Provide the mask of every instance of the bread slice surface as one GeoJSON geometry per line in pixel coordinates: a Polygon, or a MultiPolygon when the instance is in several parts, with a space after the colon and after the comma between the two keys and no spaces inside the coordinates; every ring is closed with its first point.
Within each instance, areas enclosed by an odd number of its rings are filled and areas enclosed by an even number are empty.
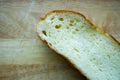
{"type": "Polygon", "coordinates": [[[37,32],[41,39],[46,42],[49,47],[54,50],[61,55],[62,55],[68,59],[71,63],[89,79],[92,80],[119,80],[120,78],[120,46],[118,42],[117,42],[104,31],[96,27],[90,22],[81,14],[77,12],[61,10],[56,10],[47,14],[39,23],[37,27],[37,32]]]}

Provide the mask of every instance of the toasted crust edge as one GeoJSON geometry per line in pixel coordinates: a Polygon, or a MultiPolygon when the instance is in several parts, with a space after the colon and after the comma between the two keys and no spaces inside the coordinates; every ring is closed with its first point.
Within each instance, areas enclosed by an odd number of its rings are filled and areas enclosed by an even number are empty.
{"type": "MultiPolygon", "coordinates": [[[[83,17],[85,20],[86,21],[92,26],[90,27],[96,30],[104,35],[105,35],[109,38],[113,40],[113,42],[114,42],[119,45],[120,45],[120,42],[118,41],[116,40],[118,39],[116,39],[111,35],[106,32],[104,32],[106,31],[101,28],[96,26],[82,14],[78,12],[74,11],[66,10],[55,10],[48,12],[42,19],[41,17],[39,24],[42,20],[43,22],[47,17],[48,16],[53,13],[64,13],[69,12],[75,14],[76,14],[83,17]]],[[[72,61],[65,56],[63,55],[59,52],[50,46],[47,41],[41,38],[38,32],[37,33],[37,34],[41,41],[42,39],[43,43],[44,43],[52,50],[57,53],[61,56],[63,57],[68,61],[69,61],[70,64],[74,67],[82,74],[83,74],[84,77],[89,80],[89,78],[85,76],[87,75],[82,71],[73,63],[72,62],[72,61]]]]}

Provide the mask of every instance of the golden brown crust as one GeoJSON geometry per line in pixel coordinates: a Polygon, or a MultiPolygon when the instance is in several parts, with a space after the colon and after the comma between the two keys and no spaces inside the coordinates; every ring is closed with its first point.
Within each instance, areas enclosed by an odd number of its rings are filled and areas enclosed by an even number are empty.
{"type": "MultiPolygon", "coordinates": [[[[41,18],[41,21],[45,20],[47,17],[48,16],[53,13],[66,13],[67,12],[74,13],[74,14],[82,16],[85,20],[86,21],[90,24],[93,29],[97,29],[96,30],[110,38],[119,45],[120,45],[120,43],[111,35],[105,32],[103,29],[96,26],[89,20],[87,20],[85,16],[82,14],[78,12],[66,10],[55,10],[53,11],[52,11],[46,14],[44,18],[41,18]]],[[[65,56],[60,53],[56,50],[51,47],[47,42],[48,41],[46,41],[39,36],[39,35],[38,33],[39,38],[50,48],[57,53],[63,57],[68,60],[72,65],[73,66],[78,69],[79,72],[83,74],[83,76],[85,76],[85,72],[84,74],[74,63],[71,63],[73,61],[70,60],[65,56]]],[[[87,78],[88,77],[84,78],[87,79],[87,78]]]]}
{"type": "MultiPolygon", "coordinates": [[[[111,35],[108,34],[108,38],[109,37],[119,45],[120,45],[120,42],[111,35]]],[[[107,34],[107,33],[106,32],[106,34],[107,34]]]]}

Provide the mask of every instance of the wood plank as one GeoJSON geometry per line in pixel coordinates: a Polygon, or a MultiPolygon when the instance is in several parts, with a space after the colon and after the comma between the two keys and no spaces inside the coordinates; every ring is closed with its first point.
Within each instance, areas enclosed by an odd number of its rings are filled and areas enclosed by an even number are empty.
{"type": "Polygon", "coordinates": [[[25,65],[30,64],[66,64],[66,63],[65,59],[60,56],[50,49],[39,40],[33,39],[1,39],[0,42],[0,64],[19,64],[23,65],[21,64],[27,64],[25,65]]]}
{"type": "Polygon", "coordinates": [[[48,65],[42,64],[44,65],[40,64],[42,65],[38,64],[35,64],[37,65],[4,65],[0,66],[0,80],[86,80],[86,78],[76,70],[73,68],[67,65],[59,65],[53,64],[55,65],[51,64],[53,65],[49,64],[50,65],[46,64],[48,65]]]}

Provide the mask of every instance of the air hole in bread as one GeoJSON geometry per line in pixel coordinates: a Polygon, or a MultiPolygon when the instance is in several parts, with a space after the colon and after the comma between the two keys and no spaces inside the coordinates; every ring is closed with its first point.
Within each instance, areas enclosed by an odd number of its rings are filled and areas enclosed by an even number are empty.
{"type": "Polygon", "coordinates": [[[75,30],[78,31],[80,30],[76,28],[75,30]]]}
{"type": "Polygon", "coordinates": [[[90,61],[95,61],[96,59],[97,58],[94,58],[90,59],[90,61]]]}
{"type": "Polygon", "coordinates": [[[69,26],[67,26],[66,29],[69,29],[69,26]]]}
{"type": "Polygon", "coordinates": [[[77,52],[79,52],[79,50],[75,48],[73,49],[77,52]]]}
{"type": "Polygon", "coordinates": [[[92,60],[96,60],[96,58],[92,58],[92,60]]]}
{"type": "Polygon", "coordinates": [[[69,26],[74,26],[74,24],[72,23],[70,23],[69,26]]]}
{"type": "Polygon", "coordinates": [[[59,25],[55,25],[56,30],[57,29],[61,28],[61,24],[57,24],[59,25]]]}
{"type": "Polygon", "coordinates": [[[72,23],[68,24],[71,26],[74,26],[74,24],[72,23]]]}
{"type": "Polygon", "coordinates": [[[69,26],[67,26],[66,29],[69,29],[69,26]]]}
{"type": "Polygon", "coordinates": [[[53,46],[51,45],[53,44],[49,43],[50,46],[53,46]]]}
{"type": "Polygon", "coordinates": [[[80,20],[76,18],[75,19],[78,23],[80,20]]]}
{"type": "Polygon", "coordinates": [[[70,20],[70,23],[74,23],[74,20],[70,20]]]}
{"type": "Polygon", "coordinates": [[[53,17],[50,19],[53,20],[55,18],[53,17]]]}
{"type": "Polygon", "coordinates": [[[61,18],[57,18],[61,21],[65,20],[62,18],[61,18]]]}
{"type": "Polygon", "coordinates": [[[91,36],[96,36],[96,34],[91,34],[91,36]]]}
{"type": "Polygon", "coordinates": [[[100,69],[98,70],[102,72],[102,69],[98,68],[100,69]]]}
{"type": "Polygon", "coordinates": [[[112,58],[110,56],[110,55],[107,55],[108,59],[112,58]]]}
{"type": "Polygon", "coordinates": [[[43,30],[42,33],[46,36],[47,36],[46,31],[43,30]]]}

